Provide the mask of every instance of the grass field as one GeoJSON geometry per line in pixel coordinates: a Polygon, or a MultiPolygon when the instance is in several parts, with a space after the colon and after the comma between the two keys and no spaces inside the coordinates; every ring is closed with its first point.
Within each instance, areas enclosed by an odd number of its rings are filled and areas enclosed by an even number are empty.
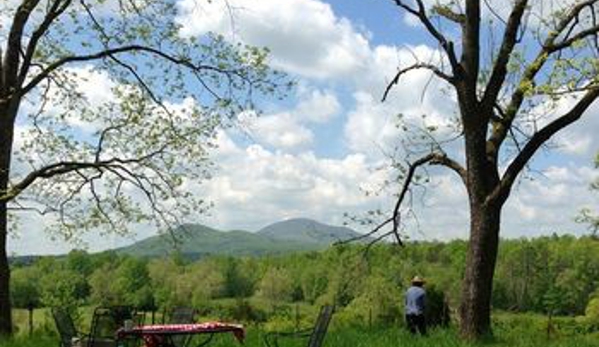
{"type": "MultiPolygon", "coordinates": [[[[355,347],[460,347],[479,346],[514,347],[595,347],[599,345],[599,335],[587,335],[575,337],[566,337],[549,340],[542,336],[519,336],[505,332],[498,332],[494,341],[477,344],[470,344],[460,341],[452,329],[446,330],[432,331],[428,337],[413,337],[408,333],[399,329],[384,329],[364,330],[358,329],[334,329],[328,334],[324,346],[355,347]]],[[[21,336],[12,341],[0,342],[0,347],[58,347],[57,338],[38,336],[31,337],[21,336]]],[[[245,346],[250,347],[264,346],[262,338],[263,333],[258,330],[249,328],[245,346]]],[[[215,338],[209,346],[217,347],[234,346],[239,345],[232,336],[226,334],[215,338]]],[[[280,346],[298,347],[306,345],[306,341],[296,340],[284,341],[280,346]]]]}
{"type": "MultiPolygon", "coordinates": [[[[461,341],[458,337],[454,329],[434,330],[426,337],[412,336],[403,329],[387,327],[364,329],[366,328],[333,327],[325,340],[325,346],[354,347],[423,347],[427,346],[442,347],[462,347],[479,346],[502,347],[595,347],[599,346],[599,333],[562,336],[554,336],[549,339],[543,334],[537,331],[531,330],[526,333],[526,328],[509,330],[497,328],[494,340],[481,343],[472,344],[461,341]]],[[[11,341],[0,342],[0,347],[58,347],[58,338],[39,332],[32,337],[21,334],[11,341]]],[[[246,340],[244,346],[251,347],[264,346],[263,339],[264,333],[259,327],[248,327],[246,340]]],[[[216,337],[210,345],[216,347],[235,346],[239,345],[232,335],[224,334],[216,337]]],[[[307,345],[305,340],[281,340],[281,346],[298,347],[307,345]]]]}
{"type": "MultiPolygon", "coordinates": [[[[484,343],[474,344],[465,343],[458,338],[455,328],[440,330],[432,330],[427,337],[413,337],[401,327],[374,327],[350,326],[344,325],[334,318],[324,346],[353,347],[467,347],[480,345],[485,346],[508,347],[595,347],[599,346],[599,332],[586,332],[578,329],[581,325],[572,317],[560,317],[555,320],[555,329],[551,335],[547,336],[547,321],[545,316],[529,314],[514,314],[497,312],[494,316],[495,338],[484,343]]],[[[27,327],[27,312],[16,310],[14,314],[18,332],[15,339],[11,341],[0,341],[0,347],[58,347],[58,342],[48,310],[36,310],[34,318],[35,334],[30,338],[27,327]]],[[[250,325],[247,328],[247,337],[244,346],[251,347],[263,346],[264,326],[250,325]]],[[[239,345],[231,334],[224,334],[216,337],[209,346],[220,347],[239,345]]],[[[295,347],[306,346],[306,340],[283,340],[281,346],[295,347]]],[[[91,315],[91,310],[86,309],[81,326],[88,325],[87,316],[91,315]]]]}

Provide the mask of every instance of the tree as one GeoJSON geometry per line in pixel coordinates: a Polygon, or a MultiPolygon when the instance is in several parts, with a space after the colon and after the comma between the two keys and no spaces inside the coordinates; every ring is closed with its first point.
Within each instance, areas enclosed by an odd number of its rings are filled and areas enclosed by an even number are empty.
{"type": "Polygon", "coordinates": [[[12,303],[15,307],[20,308],[39,307],[41,301],[41,297],[39,285],[35,282],[41,277],[39,271],[32,266],[29,267],[21,268],[14,271],[13,276],[11,292],[12,303]]]}
{"type": "Polygon", "coordinates": [[[383,94],[383,102],[404,75],[416,70],[427,70],[449,88],[457,101],[457,136],[462,139],[463,160],[455,159],[446,142],[435,138],[434,128],[427,129],[425,148],[411,164],[403,167],[405,173],[392,216],[374,228],[373,233],[391,225],[391,234],[400,242],[399,229],[402,203],[418,168],[427,164],[448,168],[457,174],[465,185],[469,202],[470,234],[460,309],[461,333],[465,338],[476,338],[491,333],[490,307],[493,279],[498,249],[502,209],[518,178],[534,156],[560,131],[579,120],[599,96],[599,76],[597,35],[599,28],[596,18],[598,0],[563,1],[558,7],[552,2],[538,2],[537,8],[553,8],[553,13],[535,13],[535,1],[517,0],[502,5],[500,13],[488,3],[479,0],[439,1],[430,8],[424,0],[403,1],[393,0],[396,6],[418,20],[439,47],[440,59],[423,61],[400,67],[383,94]],[[446,33],[455,33],[454,26],[458,28],[460,43],[446,33]]]}
{"type": "Polygon", "coordinates": [[[91,298],[94,303],[101,305],[130,305],[136,307],[148,307],[153,299],[152,296],[152,290],[146,261],[129,257],[119,259],[118,264],[107,263],[97,269],[91,275],[89,279],[89,284],[91,288],[91,298]]]}
{"type": "Polygon", "coordinates": [[[260,282],[258,286],[258,295],[261,297],[274,303],[283,302],[287,302],[291,300],[293,285],[287,270],[275,267],[267,270],[260,282]]]}
{"type": "Polygon", "coordinates": [[[254,107],[253,101],[264,95],[282,91],[286,80],[266,66],[266,50],[229,44],[219,37],[186,38],[180,34],[176,4],[171,1],[143,0],[11,0],[0,3],[0,69],[0,334],[11,334],[11,318],[6,240],[9,233],[9,218],[21,211],[34,211],[50,216],[51,231],[69,240],[78,240],[82,231],[108,226],[109,232],[126,233],[131,222],[153,221],[160,227],[174,223],[191,212],[200,213],[210,205],[195,197],[190,190],[196,182],[209,176],[207,154],[218,128],[243,111],[254,107]]]}

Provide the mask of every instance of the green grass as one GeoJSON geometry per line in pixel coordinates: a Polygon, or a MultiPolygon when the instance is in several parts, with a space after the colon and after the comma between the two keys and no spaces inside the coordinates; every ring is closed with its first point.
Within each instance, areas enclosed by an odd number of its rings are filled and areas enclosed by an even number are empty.
{"type": "MultiPolygon", "coordinates": [[[[524,335],[510,331],[498,331],[494,340],[489,342],[472,344],[461,341],[453,329],[441,330],[432,330],[428,337],[412,336],[404,330],[397,328],[361,329],[356,328],[337,328],[330,331],[326,338],[324,346],[349,347],[474,347],[478,346],[499,347],[597,347],[599,339],[599,335],[585,335],[553,338],[549,340],[542,334],[524,335]]],[[[57,338],[40,335],[29,337],[25,335],[20,335],[15,340],[0,342],[0,347],[57,347],[57,338]]],[[[249,327],[245,347],[256,347],[263,346],[263,333],[260,329],[249,327]]],[[[231,334],[222,334],[215,337],[214,341],[209,345],[214,347],[239,346],[231,334]]],[[[294,347],[305,347],[307,341],[297,340],[282,341],[281,346],[294,347]]]]}
{"type": "MultiPolygon", "coordinates": [[[[547,334],[547,317],[536,314],[519,314],[500,312],[495,312],[493,317],[495,336],[494,340],[485,343],[469,344],[459,338],[454,328],[442,330],[432,330],[428,337],[411,336],[403,327],[375,327],[351,326],[344,323],[340,316],[333,320],[324,345],[326,347],[472,347],[481,346],[500,347],[599,347],[599,332],[589,333],[580,328],[584,326],[579,319],[572,317],[558,317],[554,319],[554,330],[549,338],[547,334]]],[[[54,326],[47,309],[35,310],[35,335],[29,338],[27,324],[27,311],[15,310],[14,316],[17,327],[16,339],[10,341],[0,341],[0,347],[58,347],[58,340],[54,332],[54,326]]],[[[250,347],[264,346],[263,339],[265,329],[273,328],[271,323],[264,325],[248,325],[245,346],[250,347]]],[[[215,347],[240,346],[230,334],[219,334],[210,345],[215,347]]],[[[85,308],[82,312],[81,326],[88,326],[93,308],[85,308]]],[[[295,340],[282,341],[281,346],[294,347],[305,347],[307,341],[295,340]]],[[[199,320],[219,319],[219,317],[203,317],[199,320]]],[[[223,305],[228,303],[223,301],[223,305]]]]}
{"type": "Polygon", "coordinates": [[[3,347],[58,347],[58,339],[51,337],[38,335],[31,337],[24,335],[20,335],[12,340],[6,341],[0,341],[0,346],[3,347]]]}

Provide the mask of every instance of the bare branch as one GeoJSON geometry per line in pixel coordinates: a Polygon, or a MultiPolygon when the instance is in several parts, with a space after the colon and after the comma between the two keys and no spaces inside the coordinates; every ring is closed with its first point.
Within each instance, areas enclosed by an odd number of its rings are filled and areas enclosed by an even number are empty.
{"type": "Polygon", "coordinates": [[[516,3],[508,20],[504,34],[503,40],[492,72],[483,97],[482,102],[483,105],[487,105],[487,108],[492,108],[505,80],[507,73],[507,67],[510,57],[517,42],[518,31],[521,25],[523,16],[529,0],[518,0],[516,3]]]}
{"type": "Polygon", "coordinates": [[[464,182],[466,179],[466,171],[461,165],[454,160],[450,158],[443,152],[433,152],[419,159],[408,165],[408,170],[405,177],[400,191],[395,203],[391,217],[378,224],[369,232],[350,239],[339,242],[336,244],[344,244],[368,238],[374,235],[390,224],[391,224],[391,230],[386,232],[382,235],[377,236],[375,239],[370,241],[370,245],[390,235],[393,235],[397,243],[403,246],[403,242],[399,234],[400,219],[401,217],[399,210],[405,199],[413,180],[415,172],[419,167],[426,164],[435,165],[441,165],[450,168],[460,176],[464,182]]]}
{"type": "Polygon", "coordinates": [[[384,102],[388,96],[389,93],[394,85],[398,84],[399,80],[401,76],[411,71],[420,69],[424,69],[428,70],[432,72],[439,77],[453,85],[455,81],[453,76],[448,75],[442,71],[436,66],[432,64],[422,63],[418,63],[402,69],[397,72],[395,76],[392,80],[387,86],[385,90],[382,98],[382,102],[384,102]]]}
{"type": "Polygon", "coordinates": [[[458,75],[460,68],[454,49],[454,44],[445,37],[432,23],[426,11],[425,5],[422,0],[416,0],[419,9],[414,9],[406,4],[401,0],[394,0],[395,4],[420,20],[428,31],[437,41],[446,53],[448,59],[451,65],[454,75],[458,75]]]}
{"type": "MultiPolygon", "coordinates": [[[[378,232],[386,225],[392,222],[392,218],[390,218],[385,221],[379,224],[372,230],[364,234],[359,235],[348,239],[335,242],[334,245],[340,245],[354,242],[362,240],[370,237],[374,235],[378,232]]],[[[390,233],[390,232],[386,234],[384,235],[389,235],[390,233]]]]}

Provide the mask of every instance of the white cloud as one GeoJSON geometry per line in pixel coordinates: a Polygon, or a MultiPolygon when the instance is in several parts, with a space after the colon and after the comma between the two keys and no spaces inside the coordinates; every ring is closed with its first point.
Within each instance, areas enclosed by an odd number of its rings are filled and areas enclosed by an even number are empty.
{"type": "Polygon", "coordinates": [[[241,116],[241,121],[245,124],[249,131],[249,135],[253,137],[257,142],[284,149],[290,150],[300,148],[304,148],[312,143],[314,135],[311,130],[300,124],[297,118],[288,113],[283,113],[271,115],[265,115],[257,117],[251,113],[246,113],[241,116]]]}
{"type": "Polygon", "coordinates": [[[334,92],[329,90],[325,91],[315,90],[300,92],[300,97],[301,99],[295,111],[294,111],[300,118],[317,123],[325,123],[329,121],[340,112],[341,106],[334,92]]]}
{"type": "Polygon", "coordinates": [[[564,166],[551,166],[545,169],[543,174],[531,180],[522,180],[512,194],[505,207],[503,217],[503,224],[504,236],[509,237],[524,236],[536,236],[553,232],[562,233],[570,232],[577,233],[585,233],[585,226],[574,223],[574,218],[583,206],[597,206],[596,193],[589,191],[589,184],[597,172],[589,166],[582,166],[566,165],[564,166]]]}
{"type": "Polygon", "coordinates": [[[43,96],[36,92],[29,93],[22,106],[22,114],[36,114],[39,110],[40,105],[44,105],[44,115],[57,115],[62,114],[66,116],[64,120],[68,126],[72,127],[82,132],[89,134],[99,129],[103,126],[99,118],[92,120],[84,119],[82,109],[86,109],[95,110],[99,107],[108,103],[115,98],[113,91],[117,84],[106,71],[96,69],[90,65],[85,66],[65,68],[63,73],[68,76],[70,83],[77,86],[77,90],[80,94],[82,103],[76,105],[72,104],[68,104],[70,90],[66,90],[54,85],[43,96]],[[46,101],[42,102],[43,97],[46,101]]]}
{"type": "Polygon", "coordinates": [[[581,119],[561,132],[556,135],[556,141],[559,147],[560,152],[571,155],[587,158],[592,157],[599,149],[599,138],[597,135],[597,129],[599,129],[599,102],[596,101],[585,113],[581,119]]]}
{"type": "MultiPolygon", "coordinates": [[[[186,182],[190,190],[216,204],[210,217],[198,216],[196,221],[224,229],[240,228],[252,231],[272,222],[291,217],[308,217],[335,224],[342,224],[344,212],[357,213],[379,208],[386,210],[392,207],[392,191],[366,197],[362,190],[374,191],[389,177],[389,171],[376,169],[387,166],[382,162],[380,149],[391,149],[405,133],[396,126],[396,114],[403,113],[405,121],[415,126],[440,126],[440,136],[449,133],[456,106],[453,95],[446,92],[444,85],[423,70],[405,75],[384,104],[380,102],[384,89],[399,67],[405,67],[417,61],[439,62],[439,51],[425,45],[401,47],[386,45],[372,46],[368,40],[370,36],[348,20],[333,13],[331,6],[318,0],[228,0],[229,8],[223,7],[223,1],[180,0],[178,4],[183,36],[195,36],[211,31],[225,35],[228,39],[271,48],[273,66],[296,75],[300,82],[294,105],[286,105],[287,109],[256,117],[248,113],[241,117],[254,143],[243,145],[231,130],[218,132],[216,140],[219,146],[213,159],[219,168],[212,180],[201,186],[194,182],[186,182]],[[325,158],[314,153],[318,126],[338,125],[338,121],[345,122],[342,135],[348,147],[337,158],[325,158]]],[[[586,188],[595,175],[589,164],[582,167],[555,164],[534,181],[522,180],[508,202],[503,217],[503,236],[511,237],[543,232],[584,230],[584,226],[576,226],[571,220],[581,206],[596,205],[596,197],[586,188]]],[[[412,238],[444,239],[467,237],[469,213],[465,189],[455,174],[433,169],[426,193],[418,189],[413,199],[421,226],[412,220],[407,231],[412,238]]],[[[556,138],[563,154],[587,154],[599,148],[596,130],[599,126],[598,108],[594,108],[585,119],[556,138]]],[[[80,74],[87,75],[88,81],[81,81],[82,90],[91,102],[105,101],[112,84],[108,75],[83,67],[80,74]]]]}
{"type": "MultiPolygon", "coordinates": [[[[552,145],[557,146],[557,152],[563,154],[587,158],[592,157],[599,147],[599,137],[596,136],[597,129],[599,129],[599,102],[595,102],[586,110],[581,119],[555,134],[550,141],[552,145]]],[[[554,102],[547,101],[538,105],[524,115],[520,116],[520,128],[527,132],[530,136],[550,123],[560,117],[572,110],[583,96],[582,92],[564,97],[554,102]]]]}
{"type": "Polygon", "coordinates": [[[365,196],[359,187],[370,185],[379,185],[384,177],[380,172],[370,170],[371,165],[365,156],[358,154],[349,155],[339,159],[329,159],[319,158],[310,152],[299,153],[294,155],[277,151],[270,151],[259,145],[251,145],[244,148],[237,147],[233,156],[229,149],[223,158],[219,150],[215,157],[220,167],[215,178],[199,189],[214,200],[216,206],[209,221],[223,228],[258,228],[278,220],[291,217],[309,217],[332,223],[342,224],[344,212],[356,212],[365,210],[374,199],[365,196]]]}
{"type": "Polygon", "coordinates": [[[180,0],[178,4],[180,15],[177,22],[182,25],[181,34],[185,36],[198,36],[210,31],[222,34],[232,40],[240,40],[251,45],[270,48],[272,56],[272,64],[276,67],[301,76],[321,79],[342,78],[367,63],[369,52],[368,42],[366,36],[357,32],[348,19],[335,17],[330,5],[316,0],[286,0],[284,4],[276,0],[230,0],[226,2],[218,1],[207,3],[196,0],[180,0]]]}
{"type": "Polygon", "coordinates": [[[390,145],[397,140],[400,133],[396,126],[397,118],[396,120],[397,110],[387,104],[381,104],[378,100],[374,100],[371,94],[363,92],[357,92],[354,96],[357,104],[356,109],[352,111],[348,114],[348,120],[345,126],[345,136],[349,146],[353,151],[369,152],[381,145],[385,144],[390,145]]]}

